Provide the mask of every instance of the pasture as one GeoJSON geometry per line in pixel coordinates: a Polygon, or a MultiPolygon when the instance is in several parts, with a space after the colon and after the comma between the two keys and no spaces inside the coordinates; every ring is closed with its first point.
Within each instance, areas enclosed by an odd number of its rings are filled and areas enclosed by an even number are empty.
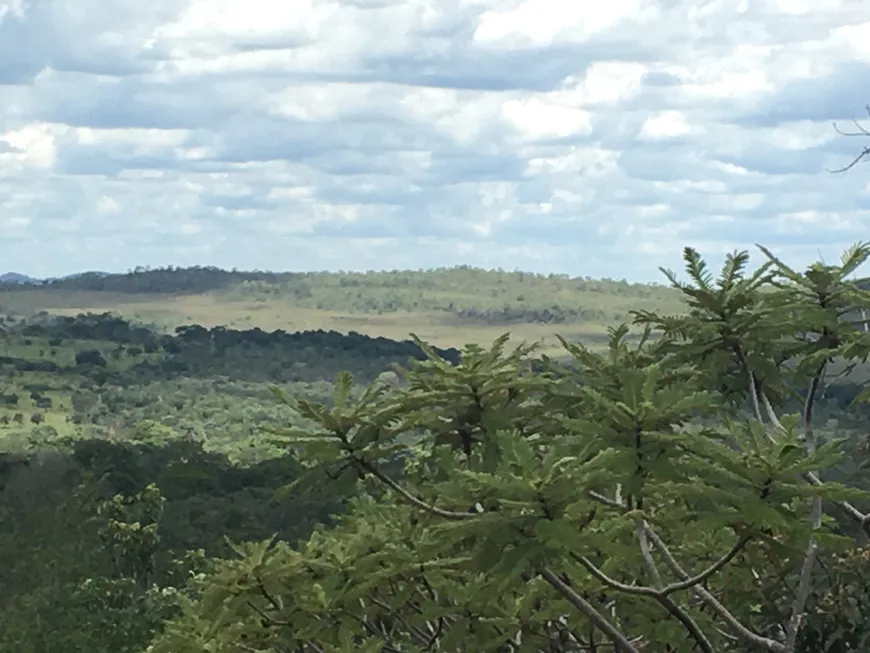
{"type": "MultiPolygon", "coordinates": [[[[438,347],[460,347],[469,343],[486,345],[509,330],[513,342],[541,342],[544,352],[555,354],[562,350],[555,334],[595,347],[606,340],[607,327],[618,323],[586,320],[557,323],[535,323],[487,324],[443,311],[399,311],[376,313],[321,309],[298,306],[289,298],[259,298],[247,300],[220,294],[180,295],[176,296],[34,289],[0,292],[0,306],[7,312],[28,316],[44,311],[50,314],[72,316],[82,313],[111,313],[167,331],[184,324],[198,324],[208,328],[218,326],[242,330],[258,327],[266,331],[281,330],[289,331],[324,330],[345,333],[353,331],[375,337],[404,340],[412,333],[438,347]]],[[[619,298],[612,309],[627,312],[632,305],[628,298],[619,298]]],[[[656,302],[640,300],[641,308],[656,308],[656,302]]]]}

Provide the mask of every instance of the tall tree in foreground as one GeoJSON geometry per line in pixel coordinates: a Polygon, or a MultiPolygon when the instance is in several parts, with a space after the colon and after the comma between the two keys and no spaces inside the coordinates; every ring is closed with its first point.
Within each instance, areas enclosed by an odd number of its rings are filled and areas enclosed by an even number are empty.
{"type": "Polygon", "coordinates": [[[274,430],[275,437],[298,452],[314,473],[365,491],[336,529],[322,529],[298,547],[271,541],[240,546],[238,560],[224,562],[151,648],[152,653],[236,652],[319,653],[346,651],[400,652],[741,652],[804,653],[866,650],[870,634],[860,615],[869,611],[866,495],[828,476],[850,452],[845,437],[817,429],[814,408],[835,366],[847,371],[870,356],[870,338],[855,318],[870,300],[851,277],[870,256],[870,245],[849,248],[838,265],[816,264],[798,273],[762,247],[767,262],[750,275],[746,252],[730,255],[717,279],[695,250],[684,250],[688,283],[664,272],[685,297],[689,310],[678,317],[638,312],[634,322],[643,329],[638,345],[628,344],[626,325],[613,330],[604,354],[563,341],[572,361],[565,364],[536,354],[532,346],[506,351],[507,335],[487,350],[469,345],[458,365],[448,364],[422,343],[430,358],[407,371],[400,389],[377,384],[355,393],[349,374],[340,377],[331,406],[282,398],[309,421],[306,429],[274,430]]]}

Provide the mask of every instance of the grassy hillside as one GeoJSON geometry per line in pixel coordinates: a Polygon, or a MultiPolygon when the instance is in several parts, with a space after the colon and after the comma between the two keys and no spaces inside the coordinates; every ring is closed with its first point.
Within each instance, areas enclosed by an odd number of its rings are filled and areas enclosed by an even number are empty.
{"type": "MultiPolygon", "coordinates": [[[[290,333],[188,326],[173,335],[157,333],[106,313],[68,318],[38,318],[28,323],[15,323],[0,333],[0,451],[18,451],[67,438],[93,437],[143,441],[191,438],[219,451],[247,458],[268,454],[270,448],[251,438],[262,423],[279,423],[287,417],[270,392],[271,385],[280,385],[293,396],[325,397],[331,395],[331,380],[347,369],[361,382],[370,381],[394,365],[425,357],[416,343],[325,331],[290,333]]],[[[441,349],[438,353],[450,360],[458,360],[458,351],[441,349]]]]}
{"type": "Polygon", "coordinates": [[[338,371],[348,368],[364,381],[415,354],[410,343],[402,343],[411,332],[440,348],[458,348],[468,343],[488,344],[508,330],[514,342],[541,341],[550,355],[562,353],[556,334],[594,346],[605,341],[607,328],[628,319],[632,308],[677,312],[684,307],[670,288],[613,281],[462,268],[409,272],[277,274],[198,268],[142,270],[121,275],[94,274],[62,279],[40,285],[0,284],[0,316],[13,331],[2,341],[0,401],[0,437],[7,452],[67,437],[150,438],[159,431],[167,437],[191,437],[238,457],[256,455],[247,445],[256,424],[278,420],[268,384],[284,384],[295,395],[329,395],[329,383],[338,371]],[[98,350],[106,361],[102,366],[80,365],[75,355],[82,350],[98,350]],[[197,325],[201,328],[175,335],[182,325],[197,325]],[[47,316],[67,317],[58,323],[47,316]]]}
{"type": "Polygon", "coordinates": [[[32,316],[41,311],[63,315],[111,312],[169,330],[185,323],[246,329],[299,331],[324,329],[404,340],[411,331],[438,346],[459,347],[469,342],[486,343],[508,330],[515,340],[543,341],[550,347],[556,346],[555,333],[591,344],[603,340],[607,327],[628,319],[630,309],[644,309],[677,312],[684,306],[675,292],[666,287],[553,275],[545,276],[519,272],[488,271],[464,267],[414,272],[272,274],[260,273],[236,273],[207,268],[155,270],[108,276],[86,276],[58,281],[39,287],[0,284],[0,312],[32,316]]]}

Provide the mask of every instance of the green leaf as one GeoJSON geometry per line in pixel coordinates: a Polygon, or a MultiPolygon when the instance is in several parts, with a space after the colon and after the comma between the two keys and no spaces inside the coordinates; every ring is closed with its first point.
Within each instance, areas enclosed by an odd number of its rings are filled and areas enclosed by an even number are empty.
{"type": "Polygon", "coordinates": [[[787,443],[781,447],[778,453],[778,461],[782,467],[789,467],[801,460],[806,456],[806,451],[804,446],[793,443],[787,443]]]}
{"type": "Polygon", "coordinates": [[[578,524],[573,524],[563,519],[550,520],[542,519],[535,522],[534,531],[539,541],[546,546],[570,552],[581,553],[587,545],[587,540],[583,537],[578,524]]]}

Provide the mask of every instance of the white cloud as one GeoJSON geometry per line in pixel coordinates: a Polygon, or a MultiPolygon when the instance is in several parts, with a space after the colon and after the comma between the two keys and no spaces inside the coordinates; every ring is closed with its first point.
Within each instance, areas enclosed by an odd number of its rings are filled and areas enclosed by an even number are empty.
{"type": "Polygon", "coordinates": [[[614,0],[600,4],[549,0],[296,0],[280,3],[263,0],[115,0],[0,0],[0,259],[3,267],[39,275],[162,264],[209,264],[245,268],[401,268],[465,263],[589,275],[655,279],[657,266],[679,267],[680,247],[689,243],[715,255],[759,241],[797,257],[836,256],[836,250],[866,235],[870,209],[870,185],[861,167],[842,177],[824,171],[845,164],[862,141],[836,136],[830,123],[859,116],[870,98],[870,24],[865,3],[848,0],[614,0]]]}
{"type": "Polygon", "coordinates": [[[0,175],[4,169],[18,171],[29,167],[42,168],[50,168],[55,164],[56,152],[55,140],[57,136],[65,131],[65,127],[43,123],[31,123],[17,130],[11,130],[1,135],[0,140],[6,143],[9,151],[4,154],[0,154],[0,175]]]}
{"type": "Polygon", "coordinates": [[[120,206],[114,198],[107,196],[102,196],[97,203],[97,210],[101,213],[107,214],[116,213],[120,210],[120,206]]]}
{"type": "Polygon", "coordinates": [[[580,106],[611,105],[634,98],[640,93],[642,80],[648,69],[645,64],[634,62],[602,61],[604,62],[592,62],[588,69],[580,76],[570,76],[566,78],[562,95],[566,101],[571,101],[580,106]]]}
{"type": "Polygon", "coordinates": [[[488,11],[481,16],[474,36],[477,41],[490,44],[503,43],[508,46],[525,45],[546,45],[563,40],[581,42],[598,33],[635,17],[652,4],[646,0],[613,0],[603,3],[594,3],[583,2],[567,3],[562,0],[525,0],[514,8],[488,11]]]}
{"type": "Polygon", "coordinates": [[[693,131],[682,112],[673,110],[668,110],[660,113],[653,117],[646,120],[643,125],[640,136],[644,139],[653,140],[662,140],[687,135],[693,131]]]}
{"type": "Polygon", "coordinates": [[[521,100],[508,100],[502,107],[502,111],[508,122],[516,128],[525,139],[533,139],[568,137],[579,134],[589,134],[592,130],[590,114],[580,109],[560,105],[535,97],[521,100]]]}

